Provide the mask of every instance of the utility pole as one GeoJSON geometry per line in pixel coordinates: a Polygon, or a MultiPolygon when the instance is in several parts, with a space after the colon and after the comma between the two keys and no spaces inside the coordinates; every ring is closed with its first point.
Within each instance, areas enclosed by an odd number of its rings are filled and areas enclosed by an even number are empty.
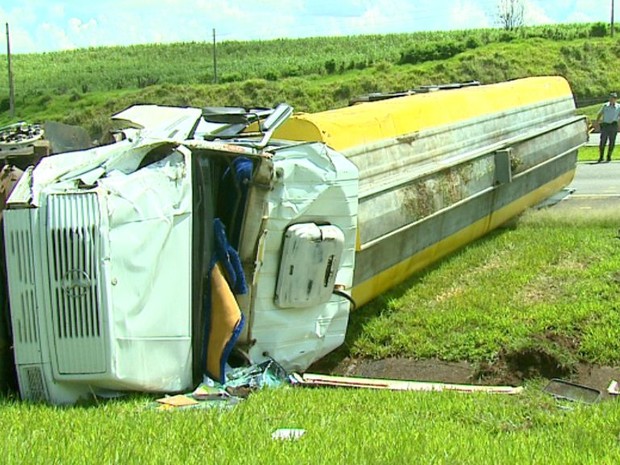
{"type": "Polygon", "coordinates": [[[8,71],[9,87],[9,101],[10,109],[9,114],[12,119],[15,115],[15,100],[12,69],[11,60],[10,40],[9,27],[8,21],[6,24],[7,50],[8,71]]]}
{"type": "Polygon", "coordinates": [[[615,30],[614,23],[614,5],[615,1],[613,0],[611,0],[611,29],[610,31],[611,37],[614,37],[614,28],[615,30]]]}
{"type": "Polygon", "coordinates": [[[218,84],[217,83],[218,81],[217,74],[217,67],[216,46],[216,31],[214,27],[213,29],[213,63],[214,79],[214,83],[218,84]]]}

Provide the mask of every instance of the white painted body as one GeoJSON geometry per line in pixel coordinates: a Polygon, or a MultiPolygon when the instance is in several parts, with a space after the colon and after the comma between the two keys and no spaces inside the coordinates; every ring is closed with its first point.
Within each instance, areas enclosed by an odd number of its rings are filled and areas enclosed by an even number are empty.
{"type": "MultiPolygon", "coordinates": [[[[158,119],[149,106],[149,128],[128,130],[126,139],[108,146],[49,157],[24,175],[9,200],[5,216],[6,247],[16,366],[22,398],[68,404],[92,394],[106,395],[120,391],[179,392],[193,388],[196,358],[192,350],[192,272],[197,256],[191,235],[194,221],[192,179],[192,157],[227,154],[231,146],[200,140],[185,140],[189,132],[199,122],[200,110],[164,111],[158,119]],[[166,156],[150,165],[143,160],[164,149],[166,156]]],[[[357,169],[345,158],[321,144],[295,144],[264,152],[238,146],[236,155],[251,155],[268,171],[268,187],[261,190],[261,206],[245,217],[244,242],[255,257],[245,266],[251,292],[238,298],[246,317],[245,340],[252,339],[250,354],[256,362],[271,356],[290,369],[303,368],[340,345],[344,339],[349,313],[349,301],[324,291],[293,307],[273,303],[285,232],[292,223],[328,224],[340,233],[337,263],[329,283],[351,290],[354,265],[357,197],[357,169]]],[[[129,114],[144,122],[138,108],[129,114]]]]}
{"type": "MultiPolygon", "coordinates": [[[[187,309],[190,301],[191,203],[189,179],[184,172],[189,151],[179,150],[164,161],[149,168],[127,173],[115,171],[90,190],[76,189],[74,179],[65,174],[66,181],[38,187],[36,208],[11,209],[6,211],[5,224],[15,355],[22,396],[33,399],[46,399],[56,403],[69,403],[88,392],[102,392],[109,390],[178,391],[191,385],[191,316],[187,309]]],[[[20,182],[27,183],[32,180],[28,174],[20,182]]],[[[16,197],[12,200],[22,202],[27,199],[16,197]]]]}

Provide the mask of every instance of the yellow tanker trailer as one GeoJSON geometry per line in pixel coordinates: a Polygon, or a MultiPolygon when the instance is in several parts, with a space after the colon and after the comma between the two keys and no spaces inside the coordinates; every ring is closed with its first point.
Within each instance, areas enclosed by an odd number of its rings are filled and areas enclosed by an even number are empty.
{"type": "Polygon", "coordinates": [[[292,117],[275,136],[293,140],[319,140],[348,157],[360,171],[358,237],[353,293],[358,303],[365,303],[425,266],[489,231],[568,185],[573,178],[578,148],[587,140],[585,116],[576,116],[572,93],[567,82],[561,77],[537,77],[484,86],[469,86],[459,89],[434,91],[431,87],[425,93],[358,105],[316,114],[303,114],[292,117]]]}
{"type": "Polygon", "coordinates": [[[480,236],[567,185],[574,175],[577,150],[587,139],[585,118],[575,115],[573,96],[564,78],[543,76],[492,85],[433,90],[315,114],[296,114],[285,104],[273,110],[230,108],[181,108],[136,105],[114,117],[131,125],[114,144],[45,158],[33,169],[27,170],[9,199],[4,217],[12,334],[21,397],[66,404],[93,393],[130,390],[175,392],[190,389],[204,373],[223,380],[226,360],[235,344],[255,363],[271,357],[290,370],[302,370],[343,342],[352,302],[365,303],[432,262],[480,236]]]}

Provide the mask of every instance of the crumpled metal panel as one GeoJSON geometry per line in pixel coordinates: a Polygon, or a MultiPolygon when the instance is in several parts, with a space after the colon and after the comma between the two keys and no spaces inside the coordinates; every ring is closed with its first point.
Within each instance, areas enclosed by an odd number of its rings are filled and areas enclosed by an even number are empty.
{"type": "Polygon", "coordinates": [[[312,222],[319,223],[328,223],[338,227],[344,233],[344,246],[340,265],[334,282],[350,292],[354,272],[357,217],[358,172],[354,165],[341,155],[319,144],[306,144],[277,151],[273,159],[276,178],[267,198],[252,280],[252,311],[248,338],[255,342],[250,351],[251,360],[258,361],[271,357],[288,370],[302,370],[343,343],[348,321],[349,302],[340,296],[332,296],[328,303],[301,308],[280,308],[275,305],[274,297],[285,231],[292,224],[312,222]]]}
{"type": "Polygon", "coordinates": [[[152,105],[135,105],[123,111],[113,115],[112,119],[130,126],[137,129],[145,129],[144,135],[150,135],[157,137],[174,140],[182,141],[190,137],[191,133],[196,127],[197,123],[201,117],[202,113],[202,109],[187,107],[172,107],[152,105]]]}
{"type": "Polygon", "coordinates": [[[106,301],[110,320],[112,370],[117,381],[111,384],[133,389],[174,391],[186,388],[191,384],[191,208],[191,189],[189,169],[189,152],[180,148],[165,159],[127,175],[119,173],[101,180],[99,194],[104,197],[108,215],[104,219],[109,229],[107,257],[104,267],[108,280],[106,301]]]}
{"type": "MultiPolygon", "coordinates": [[[[53,321],[51,312],[37,312],[37,323],[42,333],[49,336],[42,340],[42,350],[28,359],[29,366],[41,372],[51,403],[73,402],[79,397],[104,390],[175,391],[190,388],[192,381],[191,311],[191,265],[192,201],[190,151],[184,148],[148,139],[122,142],[109,146],[46,159],[41,169],[35,169],[32,177],[24,175],[25,183],[34,179],[31,198],[24,187],[9,199],[9,215],[20,215],[23,211],[33,216],[31,220],[34,248],[26,259],[43,265],[34,270],[36,298],[40,308],[48,308],[45,302],[58,297],[48,285],[50,277],[42,271],[48,269],[53,274],[58,261],[53,258],[54,247],[45,240],[47,199],[52,195],[57,201],[55,211],[64,212],[63,200],[86,195],[97,199],[96,221],[85,224],[86,230],[71,222],[62,230],[78,239],[70,244],[71,254],[59,251],[72,260],[57,278],[58,292],[71,300],[70,305],[61,304],[53,321]],[[96,316],[82,305],[81,289],[95,278],[98,288],[89,301],[98,311],[96,316]],[[79,247],[79,238],[93,233],[98,239],[85,249],[79,247]],[[145,157],[154,150],[159,150],[157,160],[144,164],[145,157]],[[42,204],[40,208],[23,208],[27,198],[42,204]],[[87,173],[97,173],[90,178],[94,185],[83,185],[87,173]],[[90,343],[103,344],[94,352],[87,349],[90,343]],[[91,263],[95,269],[81,269],[84,263],[91,263]],[[76,354],[76,344],[84,349],[76,354]]],[[[20,381],[23,396],[30,396],[28,383],[20,381]]],[[[75,222],[78,217],[71,213],[69,220],[75,222]]],[[[15,352],[24,353],[21,347],[15,352]]]]}

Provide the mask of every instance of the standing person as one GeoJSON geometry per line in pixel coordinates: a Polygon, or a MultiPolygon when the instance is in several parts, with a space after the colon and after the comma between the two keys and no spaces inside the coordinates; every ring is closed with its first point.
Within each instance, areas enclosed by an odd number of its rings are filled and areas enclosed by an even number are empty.
{"type": "Polygon", "coordinates": [[[620,106],[617,102],[617,94],[613,92],[609,94],[609,101],[603,105],[597,115],[596,123],[600,128],[599,156],[598,163],[602,162],[604,158],[605,146],[609,140],[609,145],[607,153],[607,162],[610,162],[615,145],[616,136],[618,131],[618,121],[620,117],[620,106]]]}

